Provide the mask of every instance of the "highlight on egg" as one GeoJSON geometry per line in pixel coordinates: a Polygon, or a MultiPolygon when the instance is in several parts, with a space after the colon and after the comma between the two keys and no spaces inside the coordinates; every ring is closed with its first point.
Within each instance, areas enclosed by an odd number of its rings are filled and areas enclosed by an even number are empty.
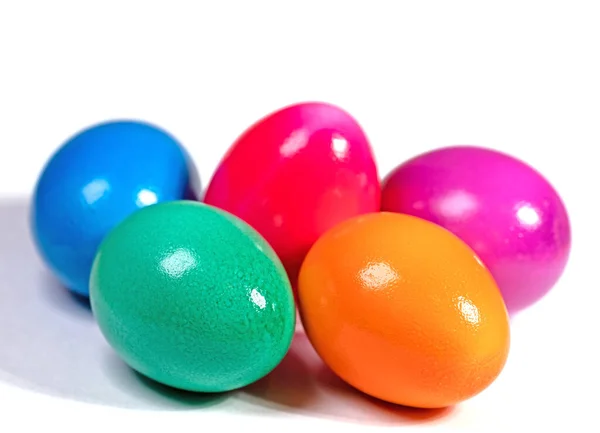
{"type": "Polygon", "coordinates": [[[451,146],[430,151],[414,157],[397,167],[383,180],[381,210],[413,215],[433,222],[453,232],[474,249],[493,275],[499,286],[510,314],[523,310],[541,299],[558,281],[567,265],[571,246],[571,230],[567,210],[559,194],[545,177],[530,165],[502,152],[477,146],[451,146]]]}
{"type": "Polygon", "coordinates": [[[293,284],[295,284],[301,263],[309,249],[320,236],[335,225],[354,216],[380,210],[380,187],[377,169],[370,144],[360,125],[349,113],[334,105],[318,102],[293,104],[272,113],[253,124],[235,141],[222,160],[208,186],[203,202],[233,213],[255,228],[272,246],[282,261],[293,284]]]}

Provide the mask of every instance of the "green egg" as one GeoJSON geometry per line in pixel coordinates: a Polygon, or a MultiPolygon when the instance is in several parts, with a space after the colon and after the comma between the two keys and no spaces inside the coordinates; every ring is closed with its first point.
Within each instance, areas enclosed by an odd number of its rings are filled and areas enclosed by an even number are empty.
{"type": "Polygon", "coordinates": [[[98,324],[107,341],[126,363],[142,374],[160,383],[184,390],[202,392],[223,392],[243,387],[265,376],[279,364],[289,349],[295,329],[295,308],[292,290],[283,266],[267,242],[251,227],[233,215],[208,205],[188,200],[151,205],[136,212],[120,224],[105,238],[94,261],[90,283],[90,301],[98,324]]]}

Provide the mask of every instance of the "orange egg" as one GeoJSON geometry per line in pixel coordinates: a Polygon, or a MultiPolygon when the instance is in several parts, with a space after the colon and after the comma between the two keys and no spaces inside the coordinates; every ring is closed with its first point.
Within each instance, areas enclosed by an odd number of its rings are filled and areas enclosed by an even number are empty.
{"type": "Polygon", "coordinates": [[[499,290],[490,273],[471,249],[456,236],[439,226],[413,216],[383,212],[356,217],[341,223],[323,235],[310,250],[301,268],[299,279],[300,312],[306,333],[321,358],[343,380],[367,394],[389,402],[421,408],[438,408],[454,405],[479,393],[494,381],[504,367],[508,355],[510,338],[508,314],[499,290]]]}

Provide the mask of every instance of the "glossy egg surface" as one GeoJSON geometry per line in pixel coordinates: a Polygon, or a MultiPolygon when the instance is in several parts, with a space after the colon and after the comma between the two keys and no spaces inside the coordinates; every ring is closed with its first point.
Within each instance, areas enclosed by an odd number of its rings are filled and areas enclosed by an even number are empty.
{"type": "Polygon", "coordinates": [[[511,313],[524,309],[543,297],[554,285],[562,274],[568,260],[571,244],[570,225],[566,209],[557,192],[543,176],[530,166],[513,157],[493,150],[472,146],[456,146],[435,150],[416,157],[397,167],[382,183],[382,210],[404,213],[420,217],[438,224],[453,232],[474,249],[492,273],[502,291],[507,307],[511,313]]]}
{"type": "Polygon", "coordinates": [[[341,223],[318,240],[307,255],[300,272],[298,290],[301,318],[308,337],[325,363],[346,382],[367,394],[392,403],[423,408],[439,408],[453,405],[474,396],[492,383],[502,370],[508,355],[510,339],[508,315],[500,293],[490,273],[466,244],[448,231],[432,223],[412,216],[384,212],[360,216],[341,223]]]}
{"type": "Polygon", "coordinates": [[[38,180],[34,194],[31,218],[33,236],[39,251],[49,267],[64,285],[80,295],[87,296],[91,266],[99,245],[108,232],[116,225],[138,209],[160,202],[183,199],[189,186],[191,163],[179,143],[168,133],[152,125],[136,121],[114,121],[93,126],[82,131],[70,139],[49,159],[38,180]]]}
{"type": "Polygon", "coordinates": [[[182,201],[154,205],[136,212],[113,230],[102,244],[94,264],[90,284],[90,298],[93,311],[102,332],[115,351],[135,370],[163,384],[188,391],[221,392],[243,387],[261,378],[278,365],[288,351],[294,333],[296,309],[290,284],[284,269],[270,246],[250,226],[226,212],[198,202],[182,201]]]}
{"type": "Polygon", "coordinates": [[[319,236],[338,223],[353,216],[378,210],[380,202],[380,187],[374,158],[366,136],[354,118],[338,107],[323,103],[301,103],[284,108],[265,117],[248,129],[232,146],[221,162],[207,189],[204,201],[237,215],[260,232],[275,249],[294,284],[302,261],[309,249],[319,236]]]}

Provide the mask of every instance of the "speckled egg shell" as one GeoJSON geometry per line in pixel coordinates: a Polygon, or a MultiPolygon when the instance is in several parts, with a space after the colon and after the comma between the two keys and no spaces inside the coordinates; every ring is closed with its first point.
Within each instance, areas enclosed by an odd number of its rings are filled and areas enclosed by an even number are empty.
{"type": "Polygon", "coordinates": [[[294,285],[300,265],[311,246],[323,233],[341,221],[360,214],[378,211],[380,201],[380,186],[374,158],[366,136],[354,118],[338,107],[323,103],[301,103],[284,108],[269,115],[252,126],[235,142],[221,162],[207,189],[204,201],[237,215],[260,232],[273,247],[281,259],[294,285]]]}
{"type": "Polygon", "coordinates": [[[243,387],[265,376],[281,361],[289,349],[295,328],[295,307],[291,288],[283,267],[269,245],[247,224],[226,212],[198,202],[182,201],[153,205],[135,213],[114,229],[102,244],[93,266],[90,285],[91,305],[101,330],[112,347],[135,370],[165,385],[190,391],[221,392],[243,387]]]}
{"type": "Polygon", "coordinates": [[[524,309],[543,297],[554,285],[562,274],[568,259],[571,243],[570,225],[566,209],[557,192],[543,176],[529,165],[508,155],[492,150],[474,146],[453,146],[432,151],[413,158],[396,168],[384,181],[382,191],[382,210],[411,214],[439,224],[457,235],[475,250],[494,276],[502,292],[507,307],[511,313],[524,309]]]}
{"type": "Polygon", "coordinates": [[[39,178],[34,193],[31,216],[32,232],[37,248],[45,262],[62,283],[71,290],[83,296],[89,296],[88,284],[92,263],[100,243],[110,230],[129,215],[141,208],[156,203],[192,197],[193,182],[199,180],[192,163],[182,147],[171,135],[155,126],[137,121],[111,121],[90,127],[78,133],[57,150],[48,161],[39,178]]]}

